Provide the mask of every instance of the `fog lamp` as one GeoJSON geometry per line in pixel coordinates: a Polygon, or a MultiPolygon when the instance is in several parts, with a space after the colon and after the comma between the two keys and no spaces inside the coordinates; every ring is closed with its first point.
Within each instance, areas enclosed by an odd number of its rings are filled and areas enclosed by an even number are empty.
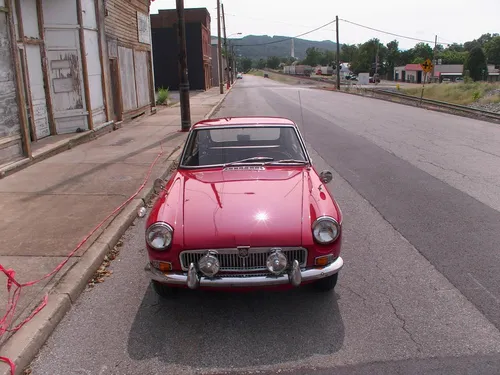
{"type": "Polygon", "coordinates": [[[220,268],[220,264],[218,258],[214,255],[217,253],[211,252],[207,253],[207,254],[200,258],[198,262],[198,268],[201,273],[208,277],[212,277],[216,274],[217,274],[220,268]]]}
{"type": "Polygon", "coordinates": [[[272,252],[267,259],[266,265],[268,270],[272,273],[277,275],[282,273],[286,269],[287,265],[287,259],[285,255],[281,252],[282,251],[278,249],[276,250],[272,250],[272,252]]]}

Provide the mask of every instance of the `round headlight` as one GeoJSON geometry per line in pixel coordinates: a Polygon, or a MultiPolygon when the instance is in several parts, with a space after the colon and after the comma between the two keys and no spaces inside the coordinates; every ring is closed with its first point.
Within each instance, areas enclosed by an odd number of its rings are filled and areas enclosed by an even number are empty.
{"type": "Polygon", "coordinates": [[[277,250],[273,252],[272,252],[267,259],[266,264],[268,270],[272,273],[277,275],[281,273],[286,269],[287,265],[287,258],[281,251],[277,250]]]}
{"type": "Polygon", "coordinates": [[[313,236],[316,241],[321,244],[329,244],[335,241],[338,237],[340,233],[340,226],[336,220],[330,217],[319,217],[313,224],[312,228],[313,236]]]}
{"type": "Polygon", "coordinates": [[[146,234],[146,240],[149,246],[156,250],[160,250],[159,251],[167,249],[171,245],[173,234],[173,230],[171,226],[166,223],[162,222],[158,222],[153,224],[147,229],[146,234]]]}

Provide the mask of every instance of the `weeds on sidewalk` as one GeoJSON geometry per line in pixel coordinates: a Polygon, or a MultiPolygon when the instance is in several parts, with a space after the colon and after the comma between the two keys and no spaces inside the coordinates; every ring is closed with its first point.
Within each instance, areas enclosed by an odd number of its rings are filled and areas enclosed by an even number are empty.
{"type": "Polygon", "coordinates": [[[156,104],[160,105],[167,104],[168,104],[169,92],[169,90],[170,89],[161,87],[160,89],[159,87],[158,94],[156,104]]]}

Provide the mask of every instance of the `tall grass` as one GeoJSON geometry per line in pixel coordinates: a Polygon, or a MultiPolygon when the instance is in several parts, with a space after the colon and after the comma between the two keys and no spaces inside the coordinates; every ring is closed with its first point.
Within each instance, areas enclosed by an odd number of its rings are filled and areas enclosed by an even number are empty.
{"type": "MultiPolygon", "coordinates": [[[[424,91],[424,98],[432,99],[461,105],[467,105],[478,101],[490,103],[493,102],[500,102],[500,87],[500,83],[471,82],[469,83],[460,83],[436,84],[426,85],[424,91]],[[487,95],[494,90],[499,90],[494,95],[487,95]]],[[[414,87],[416,88],[405,89],[404,92],[410,95],[420,96],[421,91],[421,87],[414,87]]]]}

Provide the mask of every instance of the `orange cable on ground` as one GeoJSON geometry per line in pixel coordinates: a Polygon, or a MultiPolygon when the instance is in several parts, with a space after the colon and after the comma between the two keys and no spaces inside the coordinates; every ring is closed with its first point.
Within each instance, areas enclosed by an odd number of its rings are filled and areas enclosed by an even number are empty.
{"type": "MultiPolygon", "coordinates": [[[[67,256],[54,270],[37,280],[27,282],[22,284],[16,281],[15,276],[15,271],[11,269],[5,269],[0,263],[0,271],[4,273],[7,277],[7,289],[9,297],[7,303],[7,310],[4,316],[0,320],[0,337],[6,332],[14,332],[18,330],[28,322],[47,305],[48,299],[48,295],[46,295],[40,305],[28,317],[15,327],[9,330],[9,327],[14,316],[18,301],[20,297],[22,288],[34,285],[50,277],[62,269],[69,260],[88,240],[104,223],[117,213],[130,202],[143,190],[149,179],[154,167],[164,152],[160,142],[160,151],[150,166],[147,174],[143,182],[138,189],[138,190],[106,217],[93,229],[85,237],[67,256]],[[10,294],[13,287],[14,291],[10,294]]],[[[0,361],[9,364],[11,371],[11,375],[14,375],[16,367],[14,362],[8,358],[0,356],[0,361]]]]}

